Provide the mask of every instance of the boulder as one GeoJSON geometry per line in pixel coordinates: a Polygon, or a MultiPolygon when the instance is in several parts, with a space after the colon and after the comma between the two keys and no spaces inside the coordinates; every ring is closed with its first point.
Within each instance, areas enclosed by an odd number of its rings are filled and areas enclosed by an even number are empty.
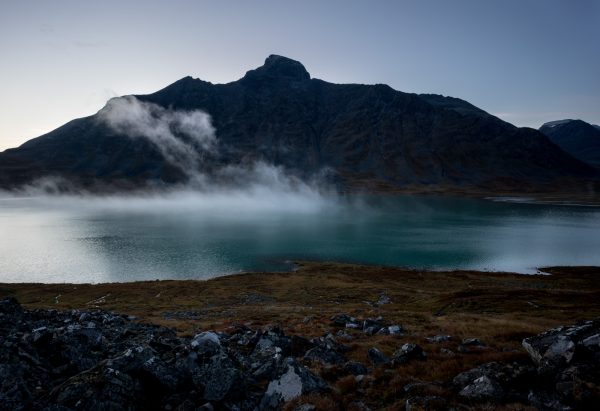
{"type": "Polygon", "coordinates": [[[460,396],[473,400],[488,400],[497,402],[503,399],[504,395],[504,391],[498,382],[484,375],[474,380],[468,385],[463,388],[459,393],[460,396]]]}
{"type": "Polygon", "coordinates": [[[329,333],[323,337],[315,338],[310,341],[316,346],[324,347],[329,350],[333,350],[339,353],[344,353],[349,351],[350,347],[342,343],[338,342],[334,335],[329,333]]]}
{"type": "Polygon", "coordinates": [[[377,366],[390,364],[391,363],[391,359],[386,355],[378,349],[374,347],[373,347],[369,349],[367,354],[373,365],[377,366]]]}
{"type": "Polygon", "coordinates": [[[219,337],[216,333],[209,331],[197,334],[190,342],[190,346],[201,355],[211,356],[215,354],[221,350],[221,343],[219,337]]]}
{"type": "Polygon", "coordinates": [[[581,340],[581,344],[585,347],[591,350],[596,351],[600,351],[600,333],[599,333],[588,337],[581,340]]]}
{"type": "Polygon", "coordinates": [[[201,367],[200,371],[195,377],[195,382],[204,386],[203,398],[208,401],[220,401],[226,398],[236,397],[237,392],[240,388],[240,373],[230,358],[224,353],[219,353],[210,358],[208,362],[201,367]]]}
{"type": "Polygon", "coordinates": [[[53,338],[53,331],[48,329],[48,328],[44,326],[33,330],[31,336],[33,344],[39,346],[43,346],[50,343],[53,338]]]}
{"type": "Polygon", "coordinates": [[[441,343],[446,342],[451,340],[453,338],[449,335],[434,335],[436,336],[426,338],[427,341],[431,343],[441,343]]]}
{"type": "Polygon", "coordinates": [[[367,318],[369,319],[365,319],[362,323],[362,327],[363,331],[370,335],[374,334],[381,329],[384,325],[382,319],[378,318],[379,319],[373,319],[367,318]]]}
{"type": "Polygon", "coordinates": [[[534,367],[524,364],[520,364],[515,362],[507,364],[495,362],[490,362],[479,366],[459,374],[453,380],[453,384],[460,389],[462,389],[480,377],[485,376],[500,383],[507,391],[514,388],[524,387],[535,379],[536,375],[536,371],[534,367]]]}
{"type": "Polygon", "coordinates": [[[552,329],[536,336],[524,339],[522,344],[532,359],[538,366],[553,369],[566,366],[579,359],[583,360],[585,358],[589,360],[594,358],[593,352],[599,350],[600,338],[600,320],[593,320],[581,324],[568,327],[560,327],[552,329]]]}
{"type": "Polygon", "coordinates": [[[425,360],[427,357],[426,353],[423,351],[422,347],[416,344],[412,343],[406,343],[399,348],[393,355],[393,360],[395,364],[403,364],[408,362],[412,360],[425,360]]]}
{"type": "Polygon", "coordinates": [[[324,364],[344,364],[347,360],[343,355],[330,348],[326,346],[318,346],[313,348],[306,352],[304,358],[310,361],[316,361],[320,362],[324,364]]]}
{"type": "Polygon", "coordinates": [[[392,325],[387,327],[386,327],[390,335],[403,335],[405,332],[404,328],[400,325],[392,325]]]}
{"type": "Polygon", "coordinates": [[[474,346],[478,347],[485,346],[485,345],[480,339],[476,338],[467,338],[462,340],[462,345],[465,346],[474,346]]]}
{"type": "Polygon", "coordinates": [[[264,410],[279,409],[283,404],[292,400],[302,395],[312,393],[322,393],[329,390],[328,385],[319,377],[314,374],[291,358],[287,358],[282,367],[277,378],[270,382],[260,404],[260,409],[264,410]]]}

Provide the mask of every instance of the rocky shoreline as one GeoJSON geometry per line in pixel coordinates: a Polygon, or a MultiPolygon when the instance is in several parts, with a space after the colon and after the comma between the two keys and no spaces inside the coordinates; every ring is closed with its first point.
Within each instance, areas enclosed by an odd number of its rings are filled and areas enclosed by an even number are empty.
{"type": "MultiPolygon", "coordinates": [[[[171,328],[141,322],[137,318],[101,310],[80,310],[24,309],[13,297],[0,301],[0,409],[13,410],[43,409],[48,410],[132,410],[141,409],[186,410],[254,410],[379,409],[380,405],[371,403],[366,394],[378,375],[393,375],[399,369],[431,361],[421,345],[404,341],[410,331],[397,324],[387,323],[384,318],[356,318],[343,313],[330,318],[331,331],[319,338],[287,333],[277,326],[254,328],[239,324],[222,331],[205,330],[192,337],[181,337],[171,328]],[[397,350],[388,353],[372,346],[366,354],[369,361],[364,363],[350,360],[345,353],[351,350],[354,333],[391,336],[397,340],[397,350]],[[365,400],[356,400],[341,407],[339,397],[352,390],[358,398],[363,391],[365,400]],[[331,384],[337,380],[346,384],[331,384]]],[[[408,410],[435,409],[533,409],[552,410],[593,409],[600,397],[600,318],[573,326],[557,328],[523,340],[523,346],[530,356],[517,362],[494,362],[483,364],[455,376],[451,381],[416,381],[403,386],[404,407],[408,410]]],[[[476,338],[455,341],[449,334],[428,337],[428,343],[440,346],[440,351],[449,356],[469,355],[470,351],[487,350],[485,343],[476,338]]]]}

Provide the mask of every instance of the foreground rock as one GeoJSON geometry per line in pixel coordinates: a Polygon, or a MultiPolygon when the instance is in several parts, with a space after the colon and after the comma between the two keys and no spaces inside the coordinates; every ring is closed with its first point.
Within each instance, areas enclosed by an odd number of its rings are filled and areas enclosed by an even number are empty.
{"type": "Polygon", "coordinates": [[[470,347],[470,353],[453,352],[438,344],[449,345],[448,335],[430,337],[425,348],[396,336],[365,333],[369,327],[388,327],[381,318],[359,320],[345,315],[332,318],[335,329],[326,331],[323,336],[311,339],[298,335],[286,335],[280,327],[254,329],[241,325],[232,326],[225,332],[203,331],[191,338],[178,337],[172,329],[136,322],[134,318],[103,311],[24,310],[15,299],[0,300],[0,410],[48,410],[63,411],[84,409],[107,410],[182,410],[379,409],[390,406],[411,409],[526,409],[530,406],[542,410],[596,409],[600,401],[600,320],[589,321],[575,326],[557,328],[524,340],[522,345],[532,358],[517,353],[510,363],[488,362],[444,380],[414,379],[415,369],[445,367],[444,357],[454,356],[457,362],[494,352],[494,346],[486,347],[478,339],[461,340],[459,347],[470,347]],[[346,330],[347,323],[359,324],[360,329],[346,330]],[[383,399],[382,394],[394,396],[383,399]]]}
{"type": "Polygon", "coordinates": [[[539,408],[552,409],[584,408],[596,410],[600,400],[600,318],[577,325],[553,329],[539,335],[523,340],[523,346],[527,351],[536,365],[538,374],[542,383],[538,390],[532,390],[529,396],[531,403],[539,408]]]}
{"type": "Polygon", "coordinates": [[[545,410],[557,410],[596,409],[600,399],[600,319],[573,326],[557,328],[523,340],[523,346],[531,357],[531,364],[511,364],[489,363],[460,374],[453,381],[461,398],[474,402],[484,402],[507,403],[513,402],[528,403],[538,409],[545,410]]]}
{"type": "Polygon", "coordinates": [[[260,405],[260,409],[277,409],[287,402],[292,400],[303,394],[314,393],[320,393],[328,391],[329,387],[320,377],[316,376],[303,367],[297,364],[293,359],[288,358],[282,368],[279,377],[270,383],[260,405]]]}
{"type": "MultiPolygon", "coordinates": [[[[191,339],[177,337],[173,330],[158,326],[134,322],[126,317],[101,311],[79,312],[62,312],[51,310],[25,311],[14,298],[0,301],[0,410],[51,409],[143,410],[152,409],[195,409],[203,405],[207,409],[268,410],[281,408],[283,404],[301,395],[330,390],[326,383],[291,356],[293,340],[301,352],[299,340],[288,337],[276,327],[261,332],[240,328],[228,333],[203,332],[191,339]]],[[[308,342],[306,349],[314,345],[308,342]]]]}

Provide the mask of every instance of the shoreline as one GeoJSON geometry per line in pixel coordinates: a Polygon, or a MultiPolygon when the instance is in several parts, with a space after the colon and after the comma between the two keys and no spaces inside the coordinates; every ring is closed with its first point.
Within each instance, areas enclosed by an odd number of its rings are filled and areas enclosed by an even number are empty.
{"type": "MultiPolygon", "coordinates": [[[[168,280],[127,283],[75,284],[0,284],[0,300],[13,296],[30,314],[75,321],[80,318],[121,318],[144,331],[140,337],[146,339],[158,325],[184,341],[210,331],[229,341],[242,330],[249,335],[274,330],[296,342],[314,341],[325,346],[296,360],[331,387],[329,392],[297,397],[292,404],[312,403],[316,410],[341,409],[367,409],[350,407],[362,403],[372,409],[404,409],[407,402],[435,397],[443,404],[464,404],[452,382],[460,375],[493,363],[508,367],[532,367],[531,360],[521,341],[555,327],[574,324],[600,317],[600,267],[545,267],[548,274],[530,275],[468,271],[429,271],[349,264],[299,261],[295,272],[245,273],[206,280],[168,280]],[[381,365],[376,362],[394,357],[401,347],[411,347],[415,344],[426,353],[426,358],[404,364],[381,365]],[[369,321],[390,328],[403,330],[399,334],[371,332],[363,326],[359,328],[337,323],[339,318],[358,322],[369,321]],[[344,367],[357,363],[364,365],[362,377],[348,374],[344,367]],[[350,362],[343,366],[326,363],[336,359],[338,354],[350,362]],[[333,338],[337,348],[332,352],[327,344],[333,338]]],[[[504,400],[492,399],[495,406],[486,409],[529,409],[526,395],[512,406],[504,400]]],[[[243,350],[236,341],[228,350],[243,350]]],[[[32,327],[40,327],[40,323],[32,322],[32,327]]]]}
{"type": "Polygon", "coordinates": [[[369,269],[396,271],[400,273],[441,273],[445,274],[458,273],[467,273],[487,275],[547,276],[552,274],[546,270],[559,269],[563,270],[580,269],[597,269],[600,273],[600,266],[565,265],[533,267],[530,272],[524,272],[481,269],[455,268],[441,268],[387,265],[347,261],[309,259],[311,260],[288,260],[280,261],[281,265],[290,266],[287,270],[266,271],[262,270],[252,271],[242,271],[220,274],[204,278],[161,278],[124,281],[84,282],[80,283],[72,282],[4,282],[0,280],[0,291],[2,286],[28,286],[32,285],[43,286],[61,285],[68,286],[123,285],[127,285],[162,282],[204,282],[217,280],[223,278],[252,275],[292,274],[298,272],[303,265],[332,265],[363,267],[369,269]]]}
{"type": "MultiPolygon", "coordinates": [[[[316,309],[331,311],[333,307],[349,306],[354,309],[363,310],[371,308],[367,302],[377,299],[378,293],[406,295],[415,290],[430,297],[429,305],[433,314],[435,304],[442,305],[441,301],[452,301],[452,294],[458,294],[454,301],[460,301],[466,290],[478,289],[490,293],[522,293],[526,291],[552,289],[553,295],[547,295],[542,292],[537,298],[556,298],[563,293],[600,294],[600,282],[596,283],[595,279],[600,277],[600,266],[538,267],[536,274],[469,270],[426,270],[422,269],[321,261],[294,261],[290,271],[264,272],[243,272],[204,279],[159,279],[128,282],[80,283],[0,283],[0,298],[15,297],[25,306],[32,308],[77,309],[100,308],[126,313],[130,311],[144,314],[139,317],[152,321],[160,317],[160,310],[170,307],[189,308],[205,308],[209,305],[214,316],[227,300],[232,307],[242,307],[249,304],[264,308],[266,302],[278,303],[284,312],[288,304],[305,303],[310,311],[316,309]],[[254,294],[264,296],[264,301],[244,301],[244,296],[254,294]],[[297,295],[292,291],[296,287],[313,290],[304,297],[297,295]],[[331,301],[320,301],[317,295],[325,292],[329,293],[331,301]],[[350,286],[357,301],[349,299],[345,293],[350,286]],[[172,295],[166,302],[161,298],[170,290],[172,295]],[[103,299],[101,303],[93,304],[97,299],[103,299]],[[140,299],[141,294],[152,298],[140,299]]],[[[425,306],[412,307],[408,304],[402,311],[425,310],[425,306]]],[[[513,310],[501,310],[500,313],[510,314],[513,310]]],[[[507,295],[504,303],[515,299],[507,295]]],[[[600,298],[596,305],[600,317],[600,298]]]]}
{"type": "MultiPolygon", "coordinates": [[[[594,192],[549,190],[545,191],[523,190],[524,191],[483,190],[479,188],[469,188],[434,186],[421,186],[417,187],[393,187],[385,188],[375,187],[369,190],[355,189],[351,188],[326,190],[322,193],[324,196],[331,195],[342,197],[371,196],[424,196],[429,197],[434,196],[456,198],[466,198],[497,202],[503,202],[519,204],[532,204],[583,207],[600,207],[600,195],[594,192]]],[[[196,192],[200,193],[203,191],[190,190],[183,187],[173,187],[158,191],[150,192],[142,190],[113,191],[53,192],[38,192],[30,194],[25,194],[21,191],[0,191],[0,201],[36,199],[48,197],[55,198],[65,197],[100,198],[133,198],[159,196],[167,196],[181,192],[196,192]]]]}
{"type": "Polygon", "coordinates": [[[278,274],[290,274],[297,273],[303,265],[317,266],[322,265],[334,265],[354,267],[361,267],[372,270],[395,271],[399,273],[438,273],[442,274],[461,273],[466,273],[486,275],[510,275],[534,277],[551,275],[552,270],[578,270],[583,269],[596,270],[600,273],[600,266],[576,265],[563,265],[532,267],[530,272],[507,271],[475,268],[471,269],[465,268],[441,268],[389,265],[351,261],[323,260],[316,259],[302,260],[283,260],[277,262],[290,268],[283,270],[265,271],[261,270],[253,271],[237,271],[229,273],[217,274],[204,278],[161,278],[126,281],[109,281],[76,283],[72,282],[28,282],[18,281],[4,282],[0,279],[0,291],[4,285],[9,288],[13,286],[84,286],[107,285],[116,284],[127,285],[153,283],[164,281],[181,282],[204,282],[217,280],[223,278],[242,276],[278,274]]]}
{"type": "MultiPolygon", "coordinates": [[[[298,270],[293,272],[245,273],[205,280],[168,280],[127,283],[73,284],[0,284],[0,299],[15,297],[26,310],[53,318],[102,318],[116,314],[136,327],[165,327],[184,341],[202,333],[213,332],[229,340],[241,330],[247,333],[276,331],[292,341],[337,341],[334,346],[343,350],[334,355],[330,348],[321,348],[312,352],[313,359],[296,359],[309,371],[323,379],[332,388],[328,392],[297,397],[294,404],[311,403],[318,410],[336,409],[331,404],[365,404],[371,409],[404,409],[406,402],[435,396],[444,404],[462,404],[465,400],[458,396],[452,382],[458,375],[490,363],[531,367],[531,360],[521,341],[555,327],[574,324],[600,317],[600,267],[544,267],[548,274],[530,275],[468,271],[429,271],[325,262],[298,262],[298,270]],[[382,361],[414,343],[426,353],[426,358],[405,364],[378,365],[378,353],[383,353],[382,361]],[[367,328],[336,324],[336,318],[355,319],[402,329],[400,334],[371,333],[367,328]],[[362,377],[347,374],[342,366],[326,363],[341,354],[351,364],[360,363],[367,367],[367,374],[362,377]]],[[[512,401],[521,408],[506,408],[505,399],[490,409],[528,409],[526,395],[523,400],[512,401]]],[[[475,409],[482,403],[466,401],[475,409]]],[[[230,349],[239,350],[237,341],[230,349]]]]}

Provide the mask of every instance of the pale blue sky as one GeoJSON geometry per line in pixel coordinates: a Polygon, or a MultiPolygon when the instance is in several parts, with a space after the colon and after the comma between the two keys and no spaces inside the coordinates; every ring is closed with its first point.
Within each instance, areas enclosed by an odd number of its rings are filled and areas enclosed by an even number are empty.
{"type": "Polygon", "coordinates": [[[322,1],[79,1],[56,0],[50,1],[0,0],[0,151],[58,127],[73,118],[96,113],[112,95],[153,92],[187,75],[218,83],[236,80],[248,70],[260,66],[269,54],[280,54],[302,61],[312,76],[333,82],[385,83],[401,91],[450,95],[464,99],[516,125],[537,127],[547,120],[577,118],[600,124],[600,0],[558,0],[322,1]]]}

